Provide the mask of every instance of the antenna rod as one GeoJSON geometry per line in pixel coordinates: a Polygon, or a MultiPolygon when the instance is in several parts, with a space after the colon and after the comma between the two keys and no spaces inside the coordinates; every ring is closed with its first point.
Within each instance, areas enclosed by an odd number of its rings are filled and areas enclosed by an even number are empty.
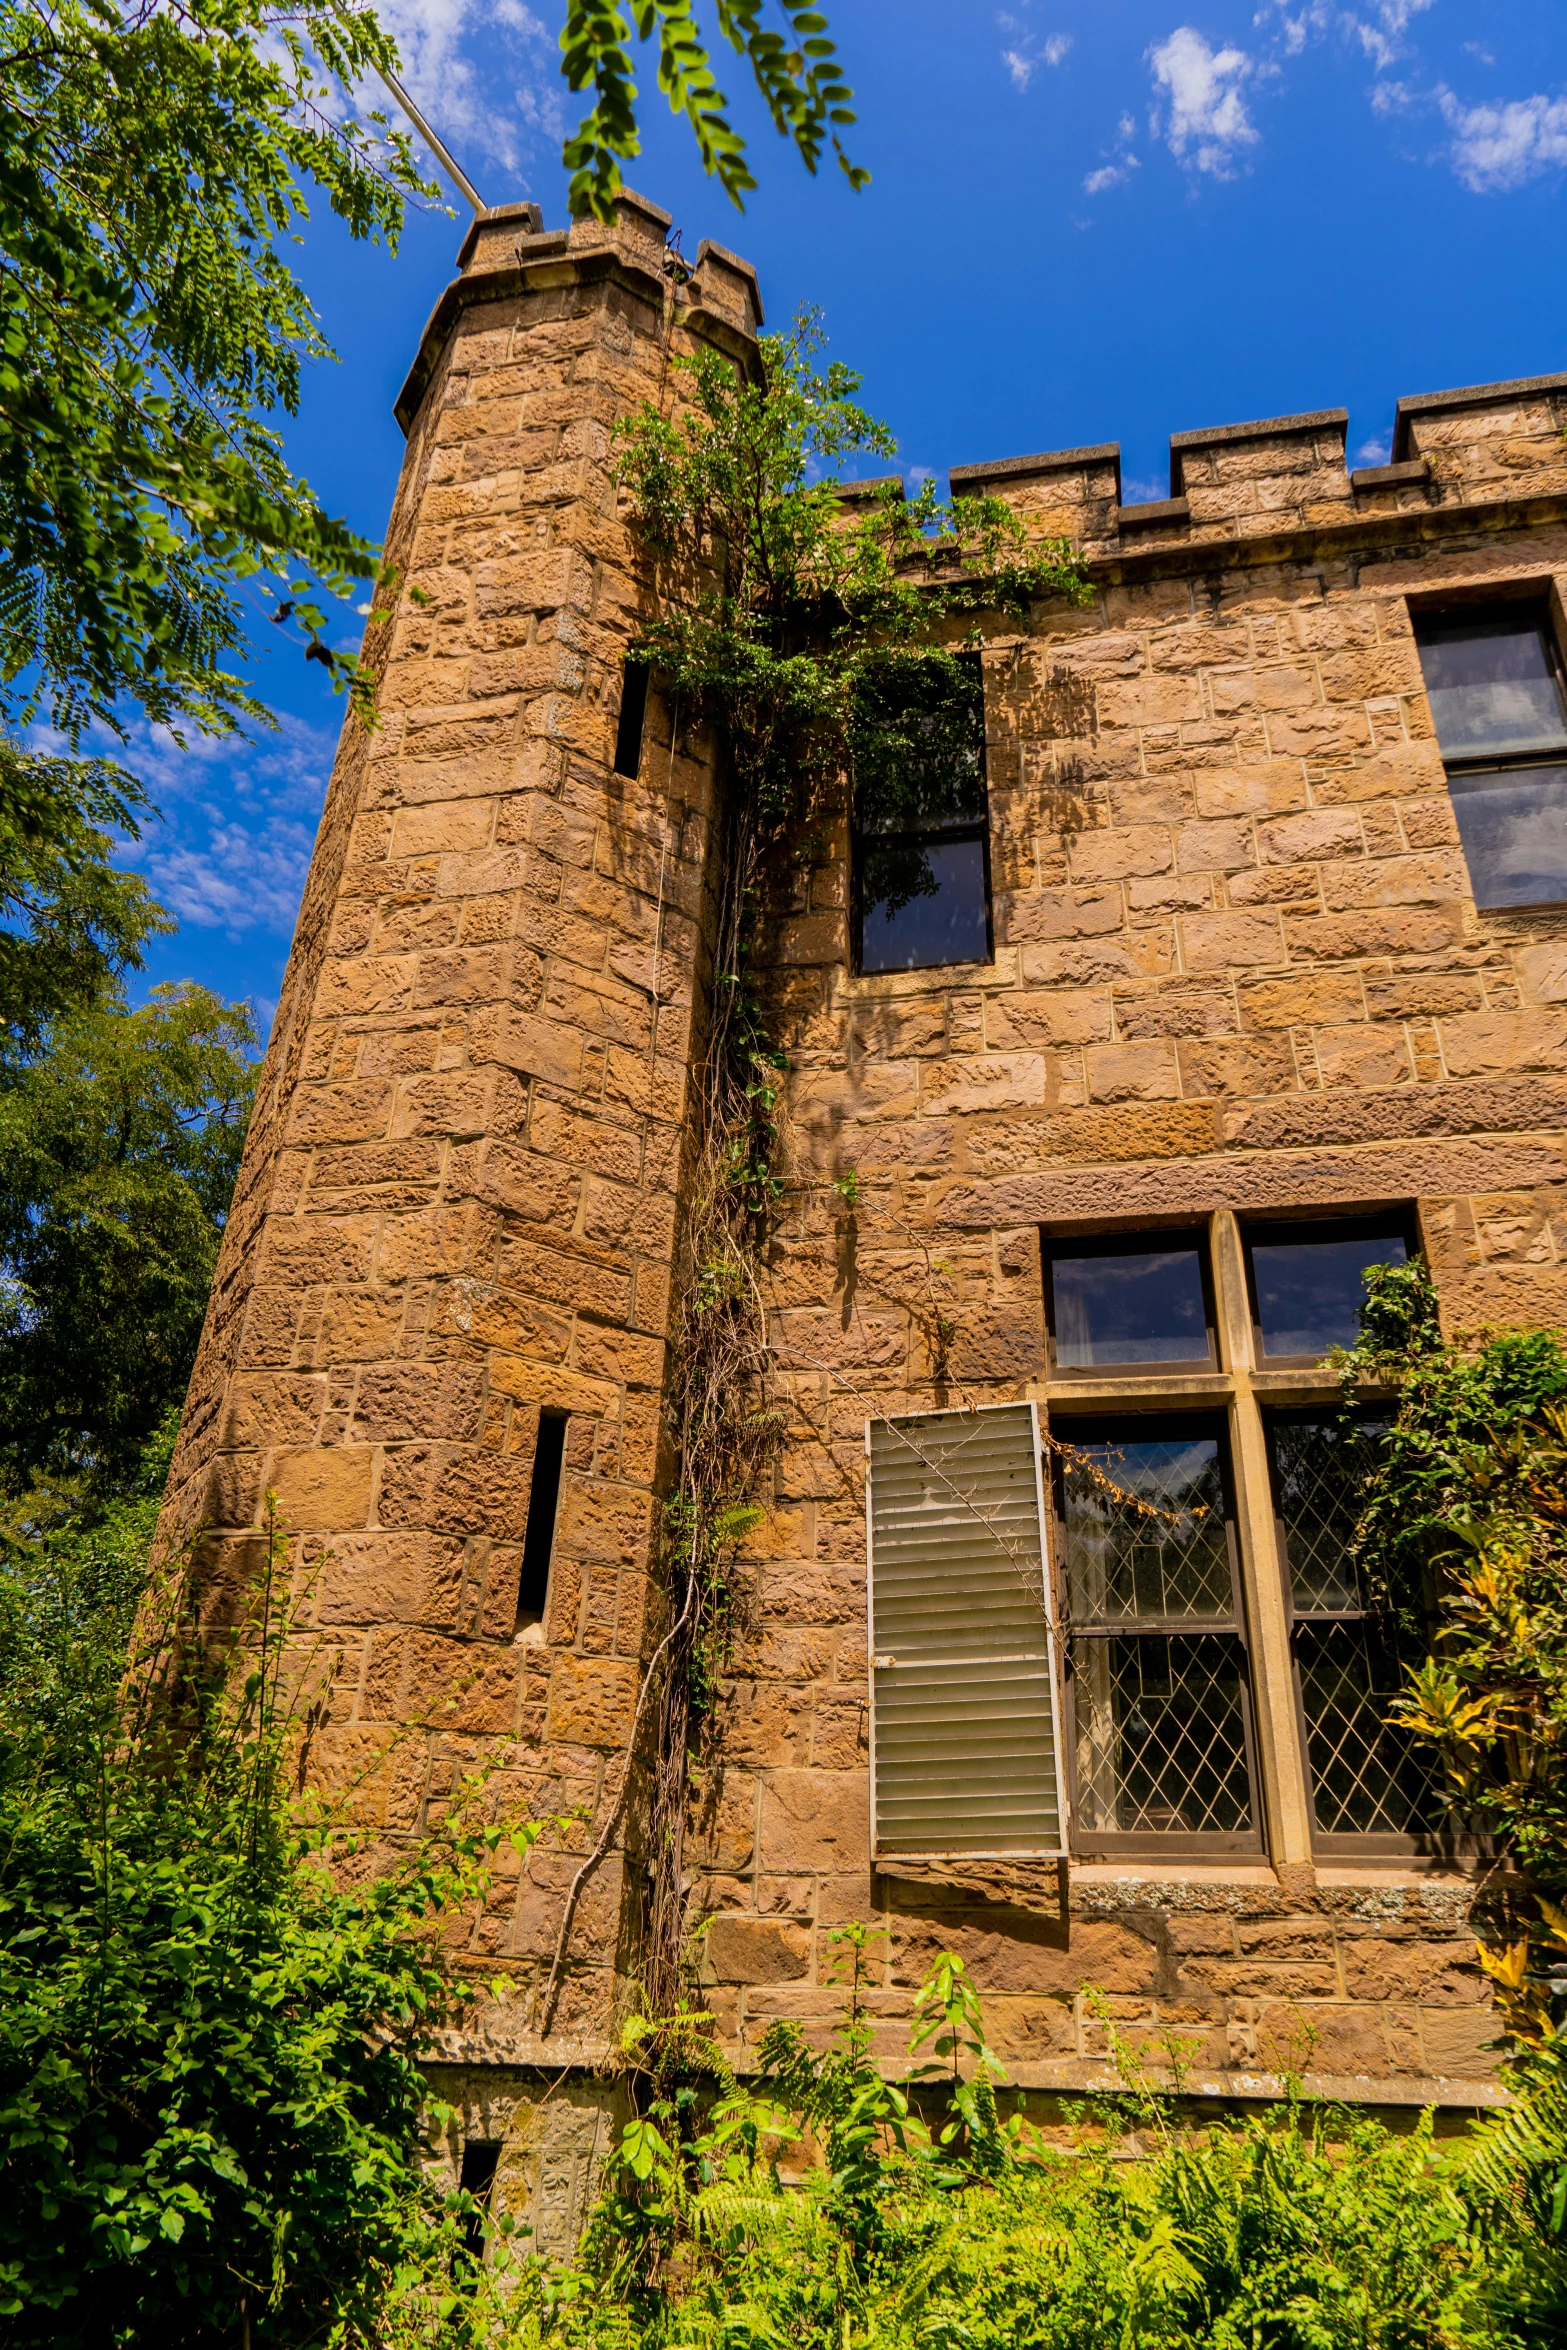
{"type": "Polygon", "coordinates": [[[476,215],[482,214],[488,209],[474,186],[444,143],[435,132],[400,81],[388,68],[378,67],[379,76],[444,168],[476,215]]]}

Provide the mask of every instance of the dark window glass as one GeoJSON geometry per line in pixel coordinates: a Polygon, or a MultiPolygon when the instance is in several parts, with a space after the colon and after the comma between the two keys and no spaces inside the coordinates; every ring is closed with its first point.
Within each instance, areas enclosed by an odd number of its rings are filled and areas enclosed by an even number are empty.
{"type": "Polygon", "coordinates": [[[977,658],[938,663],[900,656],[869,674],[858,691],[853,729],[856,900],[859,968],[867,973],[990,960],[989,846],[982,674],[977,658]]]}
{"type": "Polygon", "coordinates": [[[1408,1251],[1401,1233],[1327,1225],[1251,1235],[1250,1251],[1256,1310],[1264,1358],[1322,1359],[1334,1346],[1353,1346],[1360,1334],[1360,1309],[1366,1298],[1365,1273],[1372,1265],[1405,1263],[1408,1251]]]}
{"type": "Polygon", "coordinates": [[[1553,655],[1548,613],[1539,605],[1515,605],[1417,620],[1416,632],[1424,680],[1442,753],[1447,759],[1505,755],[1567,747],[1567,715],[1553,655]]]}
{"type": "Polygon", "coordinates": [[[546,1603],[568,1421],[565,1414],[547,1413],[541,1415],[537,1435],[519,1584],[517,1619],[519,1629],[542,1619],[546,1603]]]}
{"type": "Polygon", "coordinates": [[[1450,778],[1451,797],[1477,906],[1485,908],[1552,903],[1567,899],[1567,766],[1552,763],[1494,772],[1463,773],[1450,778]]]}
{"type": "Polygon", "coordinates": [[[1069,1624],[1077,1836],[1088,1847],[1130,1837],[1256,1840],[1248,1745],[1246,1679],[1220,1436],[1166,1421],[1109,1435],[1054,1430],[1069,1448],[1058,1462],[1057,1505],[1069,1624]]]}
{"type": "Polygon", "coordinates": [[[1292,1418],[1275,1419],[1269,1427],[1275,1495],[1291,1606],[1295,1663],[1316,1832],[1322,1837],[1415,1836],[1436,1823],[1439,1811],[1429,1771],[1411,1742],[1388,1722],[1391,1699],[1404,1684],[1404,1666],[1425,1652],[1425,1624],[1389,1608],[1385,1595],[1373,1591],[1350,1549],[1367,1478],[1375,1462],[1379,1422],[1292,1418]]]}
{"type": "Polygon", "coordinates": [[[1153,1363],[1209,1363],[1212,1359],[1201,1249],[1186,1235],[1176,1235],[1165,1245],[1073,1251],[1070,1243],[1063,1243],[1050,1265],[1053,1334],[1057,1367],[1068,1369],[1153,1363]]]}
{"type": "Polygon", "coordinates": [[[862,847],[861,969],[867,973],[989,960],[989,916],[985,846],[980,840],[928,840],[918,843],[874,843],[862,847]]]}
{"type": "Polygon", "coordinates": [[[616,772],[634,778],[639,772],[649,681],[649,670],[646,662],[628,659],[624,666],[614,765],[616,772]]]}

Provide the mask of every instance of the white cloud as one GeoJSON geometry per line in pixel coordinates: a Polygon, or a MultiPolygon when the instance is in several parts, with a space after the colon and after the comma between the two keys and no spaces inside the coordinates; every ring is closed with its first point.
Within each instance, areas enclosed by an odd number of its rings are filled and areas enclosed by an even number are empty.
{"type": "Polygon", "coordinates": [[[1001,31],[1012,38],[1013,45],[1002,50],[1001,57],[1015,88],[1025,93],[1040,65],[1053,68],[1061,64],[1073,46],[1073,36],[1065,33],[1053,33],[1038,41],[1027,20],[1027,11],[1033,0],[1024,0],[1024,15],[999,13],[996,22],[1001,31]]]}
{"type": "Polygon", "coordinates": [[[1100,167],[1088,174],[1083,183],[1084,193],[1096,195],[1126,183],[1132,172],[1140,168],[1139,159],[1130,146],[1138,128],[1130,114],[1122,113],[1117,126],[1117,152],[1100,167]]]}
{"type": "Polygon", "coordinates": [[[1476,194],[1505,192],[1567,165],[1567,96],[1553,99],[1538,95],[1521,100],[1465,107],[1448,88],[1440,87],[1435,96],[1452,134],[1450,159],[1461,184],[1476,194]]]}
{"type": "Polygon", "coordinates": [[[1359,447],[1356,453],[1359,463],[1366,466],[1379,466],[1388,463],[1391,450],[1391,436],[1383,435],[1368,440],[1359,447]]]}
{"type": "Polygon", "coordinates": [[[124,747],[104,746],[144,783],[162,815],[145,825],[141,841],[124,844],[118,862],[144,875],[155,897],[184,923],[236,937],[245,932],[292,933],[336,744],[336,730],[285,715],[276,730],[261,731],[254,741],[192,737],[183,750],[163,728],[138,723],[124,747]]]}
{"type": "MultiPolygon", "coordinates": [[[[566,121],[552,32],[522,0],[382,0],[377,16],[398,43],[400,78],[438,135],[491,204],[508,201],[527,191],[528,162],[562,140],[566,121]]],[[[354,92],[359,115],[380,113],[399,129],[408,128],[394,98],[373,75],[354,92]]],[[[333,118],[345,111],[333,92],[325,89],[316,102],[333,118]]],[[[415,148],[434,178],[443,177],[414,133],[415,148]]]]}
{"type": "Polygon", "coordinates": [[[1345,21],[1378,72],[1386,71],[1404,52],[1403,36],[1412,18],[1428,9],[1434,0],[1378,0],[1369,17],[1350,15],[1345,21]]]}
{"type": "Polygon", "coordinates": [[[1254,143],[1258,135],[1247,114],[1240,87],[1253,71],[1252,59],[1235,47],[1213,51],[1200,33],[1185,25],[1149,53],[1155,81],[1168,98],[1167,121],[1155,110],[1152,128],[1165,136],[1172,153],[1199,171],[1218,177],[1229,177],[1238,149],[1254,143]]]}

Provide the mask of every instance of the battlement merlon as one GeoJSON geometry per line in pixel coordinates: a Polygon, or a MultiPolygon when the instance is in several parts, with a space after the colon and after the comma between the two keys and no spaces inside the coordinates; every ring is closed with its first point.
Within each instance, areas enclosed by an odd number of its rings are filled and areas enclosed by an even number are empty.
{"type": "Polygon", "coordinates": [[[1509,509],[1520,501],[1567,495],[1567,374],[1555,374],[1404,398],[1397,402],[1389,463],[1348,470],[1346,409],[1334,409],[1179,432],[1170,437],[1170,497],[1123,505],[1119,444],[1108,443],[957,466],[949,474],[953,496],[996,494],[1050,532],[1071,538],[1095,559],[1155,555],[1163,548],[1252,539],[1273,545],[1282,533],[1332,532],[1416,516],[1439,518],[1437,529],[1472,518],[1476,508],[1509,509]]]}
{"type": "Polygon", "coordinates": [[[694,265],[682,263],[668,242],[673,217],[632,190],[619,192],[615,226],[579,219],[566,228],[546,230],[537,204],[519,202],[477,215],[465,233],[457,258],[460,274],[443,289],[426,324],[413,362],[393,408],[405,436],[410,435],[459,316],[472,305],[616,277],[646,298],[673,302],[682,328],[723,350],[748,370],[756,365],[755,345],[764,317],[756,271],[749,262],[708,238],[701,241],[694,265]]]}

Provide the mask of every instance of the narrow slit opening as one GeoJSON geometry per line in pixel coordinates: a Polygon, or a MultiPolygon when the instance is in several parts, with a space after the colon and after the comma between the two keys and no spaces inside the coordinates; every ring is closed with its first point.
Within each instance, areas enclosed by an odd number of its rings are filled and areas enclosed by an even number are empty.
{"type": "Polygon", "coordinates": [[[639,773],[650,671],[645,661],[628,659],[624,666],[614,765],[616,773],[633,778],[639,773]]]}
{"type": "Polygon", "coordinates": [[[460,2187],[468,2193],[479,2208],[466,2214],[463,2222],[464,2248],[476,2266],[483,2266],[485,2250],[485,2219],[488,2212],[502,2148],[500,2142],[469,2139],[463,2147],[460,2178],[460,2187]]]}
{"type": "Polygon", "coordinates": [[[521,1633],[544,1619],[564,1456],[567,1415],[545,1412],[540,1419],[536,1443],[518,1594],[517,1629],[521,1633]]]}

